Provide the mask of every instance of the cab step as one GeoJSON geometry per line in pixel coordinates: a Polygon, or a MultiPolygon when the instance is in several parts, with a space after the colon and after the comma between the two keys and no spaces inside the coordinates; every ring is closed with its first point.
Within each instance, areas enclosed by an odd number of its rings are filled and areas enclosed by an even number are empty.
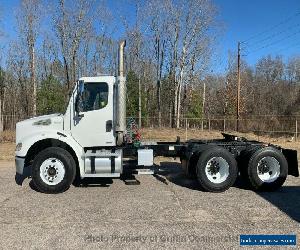
{"type": "Polygon", "coordinates": [[[140,175],[153,175],[154,174],[154,170],[152,169],[138,169],[134,170],[138,173],[135,174],[140,175]]]}

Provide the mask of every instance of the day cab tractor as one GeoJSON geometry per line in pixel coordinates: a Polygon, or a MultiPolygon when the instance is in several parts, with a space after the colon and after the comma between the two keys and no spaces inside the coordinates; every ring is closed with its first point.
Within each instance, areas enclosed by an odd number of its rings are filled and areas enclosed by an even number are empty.
{"type": "Polygon", "coordinates": [[[65,191],[76,181],[93,177],[120,178],[124,173],[126,162],[136,162],[137,167],[152,167],[154,156],[179,157],[183,168],[187,175],[198,180],[200,187],[204,190],[214,192],[221,192],[226,190],[234,184],[239,174],[244,181],[251,185],[254,190],[275,190],[283,185],[288,175],[299,176],[297,157],[297,151],[283,148],[277,146],[256,141],[251,141],[233,135],[223,134],[224,139],[203,140],[195,139],[184,142],[177,141],[171,142],[142,142],[137,144],[127,140],[126,133],[126,80],[124,76],[124,62],[123,58],[125,42],[121,42],[119,49],[119,63],[118,76],[81,77],[76,83],[64,114],[55,114],[36,117],[16,123],[16,149],[15,153],[16,173],[16,180],[22,177],[31,177],[34,185],[38,191],[46,193],[57,193],[65,191]]]}

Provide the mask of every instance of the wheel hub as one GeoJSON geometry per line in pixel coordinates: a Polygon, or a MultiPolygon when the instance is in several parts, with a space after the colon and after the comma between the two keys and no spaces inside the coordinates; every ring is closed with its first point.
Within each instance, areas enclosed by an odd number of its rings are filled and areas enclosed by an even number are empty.
{"type": "Polygon", "coordinates": [[[209,168],[209,172],[213,175],[217,174],[219,172],[220,168],[219,163],[215,161],[212,161],[210,164],[209,168]]]}
{"type": "Polygon", "coordinates": [[[265,160],[262,160],[260,165],[259,165],[258,169],[261,174],[268,173],[270,170],[270,168],[265,160]]]}
{"type": "Polygon", "coordinates": [[[48,185],[56,185],[62,181],[65,175],[65,169],[64,165],[59,159],[55,158],[50,158],[48,159],[47,159],[41,164],[40,169],[40,176],[43,182],[47,184],[48,185]]]}
{"type": "Polygon", "coordinates": [[[221,183],[225,181],[229,175],[229,165],[227,161],[224,158],[220,157],[214,157],[207,161],[207,162],[205,170],[206,175],[209,181],[210,181],[213,183],[217,184],[221,183]]]}
{"type": "Polygon", "coordinates": [[[56,170],[54,166],[50,167],[49,167],[48,171],[48,175],[51,177],[55,176],[56,174],[56,170]]]}
{"type": "Polygon", "coordinates": [[[268,183],[273,182],[279,177],[280,173],[280,164],[276,158],[271,156],[266,156],[259,161],[257,167],[257,173],[260,180],[268,183]]]}

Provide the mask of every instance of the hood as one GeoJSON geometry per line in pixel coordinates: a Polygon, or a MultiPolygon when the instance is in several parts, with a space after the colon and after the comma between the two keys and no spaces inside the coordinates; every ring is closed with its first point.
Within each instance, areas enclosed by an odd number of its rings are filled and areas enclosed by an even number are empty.
{"type": "Polygon", "coordinates": [[[58,113],[56,114],[47,115],[35,117],[21,121],[16,124],[16,143],[20,142],[23,138],[36,133],[49,130],[53,130],[62,131],[63,129],[63,115],[58,113]]]}

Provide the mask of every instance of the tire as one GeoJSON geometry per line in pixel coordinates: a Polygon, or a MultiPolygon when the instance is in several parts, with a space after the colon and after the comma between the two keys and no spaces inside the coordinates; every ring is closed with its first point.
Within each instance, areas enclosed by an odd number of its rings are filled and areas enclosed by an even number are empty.
{"type": "Polygon", "coordinates": [[[198,160],[196,169],[197,179],[200,185],[205,191],[214,192],[222,192],[226,190],[234,184],[236,180],[238,172],[237,163],[235,159],[231,153],[227,150],[221,147],[216,146],[216,147],[209,148],[204,151],[200,154],[199,160],[198,160]]]}
{"type": "Polygon", "coordinates": [[[249,156],[245,158],[249,159],[245,175],[245,170],[243,176],[248,182],[255,191],[274,191],[281,187],[284,183],[287,177],[288,173],[288,164],[286,159],[282,153],[278,150],[272,147],[266,147],[253,151],[249,152],[249,156]]]}
{"type": "Polygon", "coordinates": [[[246,184],[247,186],[251,186],[251,184],[248,177],[248,166],[251,156],[258,150],[262,148],[261,146],[250,146],[245,150],[243,150],[237,159],[239,171],[240,171],[240,176],[243,182],[243,184],[246,184]]]}
{"type": "Polygon", "coordinates": [[[64,149],[57,147],[49,147],[40,152],[35,158],[33,162],[32,169],[32,180],[34,185],[38,191],[45,193],[60,193],[66,191],[70,186],[75,179],[76,171],[76,165],[74,160],[70,153],[64,149]]]}

